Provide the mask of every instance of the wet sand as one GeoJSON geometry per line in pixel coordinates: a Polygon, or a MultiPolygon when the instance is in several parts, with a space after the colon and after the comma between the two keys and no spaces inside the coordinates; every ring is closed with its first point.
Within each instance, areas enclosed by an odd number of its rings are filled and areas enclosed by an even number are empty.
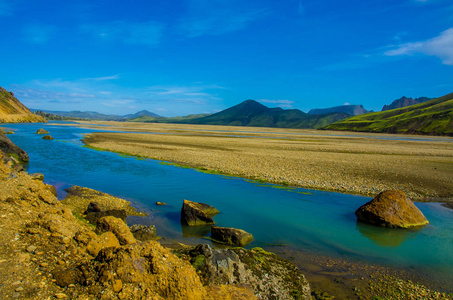
{"type": "Polygon", "coordinates": [[[451,202],[453,198],[453,139],[436,137],[340,132],[271,128],[261,128],[168,124],[97,122],[96,124],[80,123],[82,127],[109,129],[125,132],[117,133],[92,133],[83,140],[88,145],[95,148],[160,160],[216,172],[269,182],[307,188],[373,196],[386,189],[398,189],[407,193],[414,201],[438,201],[451,202]]]}

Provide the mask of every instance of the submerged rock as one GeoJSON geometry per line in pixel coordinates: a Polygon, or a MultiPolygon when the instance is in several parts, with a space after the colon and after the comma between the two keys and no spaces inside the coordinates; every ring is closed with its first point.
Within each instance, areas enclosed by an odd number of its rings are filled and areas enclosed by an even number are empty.
{"type": "Polygon", "coordinates": [[[197,226],[201,225],[214,224],[213,217],[220,212],[213,207],[204,203],[199,203],[187,200],[184,200],[183,205],[181,212],[181,222],[190,226],[197,226]]]}
{"type": "Polygon", "coordinates": [[[388,190],[383,192],[382,192],[369,202],[357,209],[355,213],[358,221],[384,227],[399,228],[408,228],[412,227],[423,226],[429,223],[428,221],[421,211],[416,207],[412,201],[407,198],[404,192],[396,190],[388,190]]]}
{"type": "Polygon", "coordinates": [[[311,299],[309,283],[304,276],[294,264],[260,248],[253,248],[252,250],[238,249],[213,249],[207,245],[199,245],[189,250],[179,250],[190,257],[190,262],[197,271],[205,285],[217,285],[222,284],[239,286],[243,285],[249,287],[259,299],[302,299],[306,300],[311,299]]]}
{"type": "Polygon", "coordinates": [[[211,231],[211,236],[214,240],[230,245],[241,247],[243,247],[250,243],[253,239],[253,235],[241,229],[222,227],[212,226],[211,231]]]}
{"type": "Polygon", "coordinates": [[[49,134],[49,131],[45,130],[42,128],[41,128],[37,130],[36,133],[37,134],[49,134]]]}
{"type": "Polygon", "coordinates": [[[156,235],[156,229],[155,225],[146,226],[146,225],[139,224],[135,224],[130,227],[130,230],[135,238],[140,241],[146,241],[155,239],[156,235]]]}

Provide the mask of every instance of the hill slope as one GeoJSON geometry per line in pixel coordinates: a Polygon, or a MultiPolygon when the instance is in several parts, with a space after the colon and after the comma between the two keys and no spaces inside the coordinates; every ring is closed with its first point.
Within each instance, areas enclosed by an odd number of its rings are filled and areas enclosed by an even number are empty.
{"type": "Polygon", "coordinates": [[[253,100],[246,100],[246,101],[222,111],[202,118],[195,119],[190,121],[191,124],[222,125],[235,126],[277,127],[280,128],[318,128],[345,118],[350,116],[342,113],[338,113],[318,115],[311,116],[297,109],[291,109],[285,110],[281,108],[269,108],[253,100]]]}
{"type": "Polygon", "coordinates": [[[44,113],[55,115],[63,117],[81,119],[95,120],[114,121],[123,121],[135,119],[141,117],[161,117],[154,113],[144,110],[140,111],[136,113],[123,116],[113,115],[108,115],[100,113],[93,111],[62,111],[40,110],[34,110],[39,112],[44,113]]]}
{"type": "Polygon", "coordinates": [[[8,91],[1,87],[0,88],[0,123],[14,123],[37,122],[46,122],[46,120],[40,116],[32,114],[30,110],[25,106],[15,97],[13,93],[8,91]]]}
{"type": "Polygon", "coordinates": [[[424,134],[429,135],[446,135],[453,136],[453,93],[419,104],[406,107],[380,112],[373,113],[357,116],[334,123],[324,127],[321,129],[334,130],[343,130],[369,132],[392,133],[424,134]]]}
{"type": "Polygon", "coordinates": [[[344,113],[355,116],[358,115],[368,113],[369,111],[365,109],[362,105],[341,105],[343,106],[338,106],[334,107],[317,109],[313,109],[308,112],[309,115],[322,114],[333,113],[335,112],[340,113],[344,113]]]}
{"type": "Polygon", "coordinates": [[[413,99],[414,98],[408,98],[404,96],[402,98],[395,100],[389,105],[384,105],[382,109],[382,111],[390,110],[392,109],[401,108],[425,102],[432,99],[425,97],[421,97],[413,99]]]}

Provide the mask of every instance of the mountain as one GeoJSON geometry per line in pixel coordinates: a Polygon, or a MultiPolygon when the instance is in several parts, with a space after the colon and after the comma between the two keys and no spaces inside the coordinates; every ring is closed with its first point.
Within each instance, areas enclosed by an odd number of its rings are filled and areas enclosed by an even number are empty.
{"type": "Polygon", "coordinates": [[[269,108],[253,100],[246,100],[246,101],[217,113],[201,118],[190,120],[191,124],[221,125],[236,126],[276,127],[283,128],[318,128],[345,118],[350,116],[343,113],[336,113],[311,116],[299,110],[295,109],[269,108]]]}
{"type": "Polygon", "coordinates": [[[424,97],[414,98],[416,99],[410,98],[408,98],[404,96],[402,98],[395,100],[389,105],[384,105],[381,111],[384,111],[399,108],[410,106],[416,104],[422,103],[427,101],[431,99],[431,98],[424,97]]]}
{"type": "Polygon", "coordinates": [[[192,114],[190,115],[185,116],[169,117],[170,118],[164,117],[159,116],[161,117],[142,116],[134,119],[130,119],[129,121],[136,122],[144,122],[165,123],[178,123],[180,124],[189,123],[194,119],[196,119],[204,117],[211,115],[212,114],[192,114]]]}
{"type": "Polygon", "coordinates": [[[115,121],[124,121],[141,117],[145,116],[156,117],[160,117],[160,116],[151,112],[144,110],[136,113],[123,116],[113,115],[108,115],[92,111],[62,111],[40,110],[34,110],[39,111],[44,113],[48,113],[54,115],[72,118],[85,119],[92,120],[115,121]]]}
{"type": "Polygon", "coordinates": [[[40,116],[35,115],[15,97],[13,93],[8,91],[1,87],[0,88],[0,123],[13,123],[36,122],[46,122],[46,120],[40,116]]]}
{"type": "Polygon", "coordinates": [[[361,105],[341,105],[343,106],[338,106],[329,108],[313,109],[308,112],[309,115],[322,114],[332,113],[336,112],[341,113],[345,113],[354,116],[367,113],[369,112],[361,105]]]}
{"type": "Polygon", "coordinates": [[[453,93],[421,103],[401,108],[385,111],[367,114],[353,117],[331,124],[322,128],[329,130],[343,130],[354,131],[392,133],[424,134],[429,135],[444,135],[453,136],[453,93]]]}
{"type": "Polygon", "coordinates": [[[130,114],[123,116],[126,119],[130,120],[135,119],[146,116],[149,117],[157,118],[161,117],[161,116],[154,113],[150,112],[146,110],[142,110],[134,114],[130,114]]]}

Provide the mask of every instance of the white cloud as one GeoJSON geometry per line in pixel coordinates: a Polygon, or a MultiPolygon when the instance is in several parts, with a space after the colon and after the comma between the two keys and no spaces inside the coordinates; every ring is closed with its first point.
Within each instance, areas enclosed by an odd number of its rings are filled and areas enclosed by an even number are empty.
{"type": "Polygon", "coordinates": [[[255,7],[248,7],[243,1],[233,0],[189,0],[188,16],[182,20],[178,27],[179,31],[185,36],[191,38],[206,35],[221,35],[229,32],[233,32],[244,28],[254,21],[267,15],[267,11],[261,8],[255,7]]]}
{"type": "MultiPolygon", "coordinates": [[[[103,105],[110,107],[123,107],[131,103],[133,103],[136,101],[132,99],[112,99],[114,100],[110,100],[102,102],[103,105]]],[[[134,106],[127,106],[130,107],[136,107],[134,106]]]]}
{"type": "Polygon", "coordinates": [[[449,65],[453,65],[453,28],[449,28],[441,33],[439,36],[423,41],[414,42],[397,45],[394,49],[389,50],[384,53],[387,56],[394,56],[407,55],[422,54],[430,56],[434,56],[440,58],[443,64],[449,65]]]}
{"type": "Polygon", "coordinates": [[[82,26],[83,31],[91,33],[94,37],[104,41],[121,42],[125,44],[155,46],[159,44],[164,30],[164,25],[160,23],[154,22],[133,23],[122,21],[116,21],[112,22],[99,24],[90,24],[82,26]]]}
{"type": "Polygon", "coordinates": [[[120,75],[118,74],[116,75],[100,77],[90,78],[85,78],[81,80],[87,80],[100,81],[104,81],[120,79],[120,75]]]}
{"type": "Polygon", "coordinates": [[[32,25],[28,25],[23,28],[23,39],[29,43],[39,45],[46,44],[53,36],[57,30],[54,27],[46,25],[38,24],[36,24],[32,25]]]}
{"type": "Polygon", "coordinates": [[[285,108],[292,108],[293,106],[294,101],[288,100],[280,100],[262,99],[257,100],[260,102],[267,103],[277,104],[279,106],[285,108]]]}

